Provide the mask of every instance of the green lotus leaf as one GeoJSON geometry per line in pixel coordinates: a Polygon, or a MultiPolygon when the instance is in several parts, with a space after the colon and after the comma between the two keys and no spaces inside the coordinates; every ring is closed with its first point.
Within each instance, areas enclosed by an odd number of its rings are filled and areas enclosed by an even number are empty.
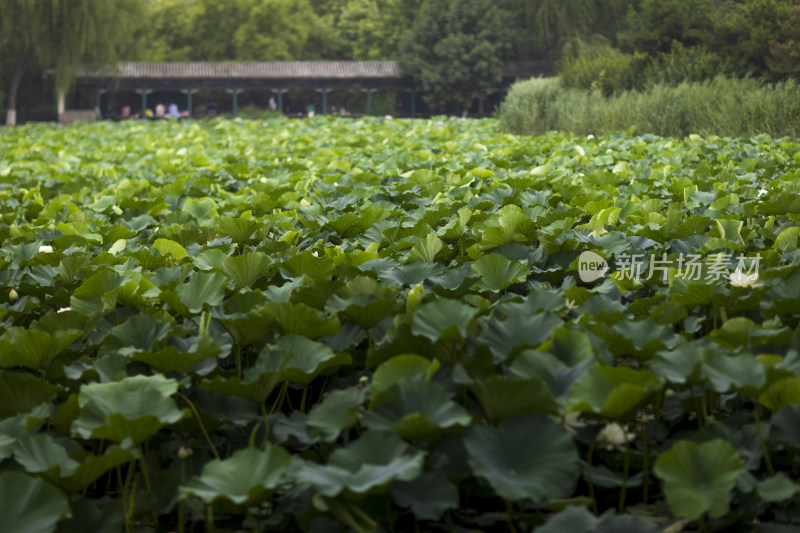
{"type": "Polygon", "coordinates": [[[178,391],[178,382],[160,375],[150,376],[141,376],[126,377],[122,381],[107,383],[94,383],[82,386],[78,398],[80,414],[72,424],[72,434],[84,438],[101,438],[120,443],[128,437],[138,444],[153,435],[163,427],[180,421],[185,413],[178,408],[176,402],[170,397],[178,391]]]}
{"type": "Polygon", "coordinates": [[[494,317],[486,321],[485,325],[478,338],[478,342],[485,344],[490,348],[495,362],[499,363],[507,360],[526,348],[536,348],[548,339],[554,329],[562,325],[562,320],[557,316],[551,313],[540,313],[532,316],[528,314],[514,313],[504,320],[494,317]]]}
{"type": "Polygon", "coordinates": [[[498,254],[487,254],[482,257],[473,263],[471,267],[474,272],[481,277],[477,286],[483,290],[493,292],[498,292],[515,283],[523,282],[530,273],[530,269],[522,263],[511,261],[503,256],[498,254]]]}
{"type": "Polygon", "coordinates": [[[786,377],[788,378],[779,379],[769,384],[764,392],[758,396],[758,400],[761,404],[770,409],[774,412],[778,411],[788,405],[793,405],[800,404],[800,376],[786,377]]]}
{"type": "Polygon", "coordinates": [[[237,344],[248,345],[260,345],[273,335],[273,326],[278,322],[275,318],[267,315],[263,307],[266,302],[266,297],[259,292],[235,293],[230,299],[224,301],[224,309],[222,313],[215,309],[212,313],[214,317],[221,322],[232,335],[237,344]]]}
{"type": "Polygon", "coordinates": [[[52,475],[48,476],[48,480],[71,494],[82,492],[102,476],[116,467],[131,462],[141,456],[131,440],[125,440],[121,444],[108,446],[101,455],[92,454],[82,450],[78,452],[70,452],[70,457],[79,463],[73,472],[66,477],[62,472],[58,478],[52,475]]]}
{"type": "Polygon", "coordinates": [[[339,331],[340,323],[336,317],[327,315],[302,303],[276,302],[268,302],[260,310],[264,315],[277,320],[285,334],[295,334],[314,339],[326,336],[333,336],[339,331]]]}
{"type": "Polygon", "coordinates": [[[427,380],[423,374],[413,378],[400,380],[373,402],[371,411],[363,416],[363,423],[371,429],[392,431],[407,439],[435,439],[445,430],[452,428],[465,427],[471,423],[472,419],[465,409],[448,398],[443,385],[427,380]]]}
{"type": "Polygon", "coordinates": [[[789,252],[797,249],[797,244],[798,236],[800,233],[800,227],[796,226],[785,228],[779,235],[778,235],[772,247],[784,252],[789,252]]]}
{"type": "Polygon", "coordinates": [[[570,496],[575,486],[580,472],[577,451],[570,435],[546,415],[534,413],[508,418],[494,427],[473,426],[466,431],[463,442],[468,454],[468,462],[473,473],[486,480],[499,497],[509,501],[531,499],[537,502],[570,496]],[[525,453],[518,452],[525,449],[525,453]]]}
{"type": "Polygon", "coordinates": [[[229,256],[222,250],[218,248],[211,248],[201,252],[192,260],[196,268],[203,271],[209,271],[215,269],[220,269],[225,261],[229,256]]]}
{"type": "Polygon", "coordinates": [[[440,276],[444,273],[444,267],[439,263],[420,261],[416,261],[400,266],[395,266],[382,271],[379,275],[381,281],[389,282],[404,286],[415,286],[435,277],[440,276]]]}
{"type": "Polygon", "coordinates": [[[305,385],[309,383],[320,373],[328,367],[348,364],[351,360],[349,354],[338,354],[326,345],[298,335],[289,334],[281,337],[273,344],[264,347],[252,367],[245,372],[244,376],[246,380],[256,380],[260,375],[271,374],[278,375],[278,382],[287,380],[305,385]]]}
{"type": "Polygon", "coordinates": [[[199,314],[207,307],[212,307],[221,304],[225,295],[225,288],[227,284],[227,280],[224,275],[217,272],[208,273],[202,272],[194,272],[189,277],[187,283],[183,283],[176,287],[174,291],[191,314],[199,314]]]}
{"type": "Polygon", "coordinates": [[[355,427],[359,422],[358,411],[365,402],[365,391],[355,387],[351,387],[346,389],[329,392],[323,399],[321,403],[317,404],[310,412],[305,423],[307,433],[312,437],[320,436],[324,441],[335,441],[341,433],[355,427]]]}
{"type": "Polygon", "coordinates": [[[59,523],[58,533],[83,533],[89,531],[93,533],[117,533],[124,530],[124,518],[122,508],[112,502],[84,498],[75,500],[72,504],[73,512],[73,518],[59,523]]]}
{"type": "Polygon", "coordinates": [[[144,314],[130,316],[122,323],[112,328],[108,333],[103,344],[104,349],[108,351],[119,351],[126,354],[139,350],[148,351],[152,350],[157,343],[164,341],[173,327],[170,323],[163,321],[152,315],[144,314]]]}
{"type": "Polygon", "coordinates": [[[78,222],[69,223],[61,222],[56,225],[56,228],[65,235],[73,235],[78,236],[85,240],[97,243],[103,243],[103,237],[99,234],[93,231],[85,224],[78,222]]]}
{"type": "Polygon", "coordinates": [[[154,241],[153,248],[163,256],[169,256],[179,262],[184,258],[188,257],[188,253],[184,247],[178,243],[172,240],[163,238],[159,238],[154,241]]]}
{"type": "Polygon", "coordinates": [[[459,500],[459,490],[442,472],[435,471],[424,473],[415,479],[406,482],[400,481],[393,484],[391,491],[394,502],[401,507],[410,508],[411,513],[419,520],[440,520],[442,516],[447,510],[456,508],[459,500]]]}
{"type": "Polygon", "coordinates": [[[237,505],[250,505],[266,500],[284,479],[286,472],[292,461],[292,457],[285,449],[267,444],[264,450],[250,447],[236,452],[229,458],[224,460],[213,460],[205,464],[200,475],[193,478],[179,488],[179,499],[184,500],[193,496],[199,498],[208,504],[222,499],[237,505]]]}
{"type": "Polygon", "coordinates": [[[697,384],[702,381],[701,362],[710,358],[716,350],[697,342],[691,342],[682,345],[672,350],[665,350],[657,352],[654,357],[649,363],[649,367],[653,374],[661,377],[671,383],[680,384],[697,384]]]}
{"type": "Polygon", "coordinates": [[[312,485],[318,493],[328,497],[334,497],[346,490],[359,495],[381,490],[397,481],[411,481],[421,474],[424,457],[424,452],[412,448],[393,433],[374,431],[366,431],[355,441],[344,447],[338,448],[332,452],[326,465],[308,462],[301,465],[296,472],[296,480],[301,483],[312,485]]]}
{"type": "Polygon", "coordinates": [[[334,270],[333,260],[326,256],[315,257],[310,251],[303,251],[292,256],[278,265],[287,279],[291,279],[298,278],[304,275],[316,280],[326,279],[330,279],[334,270]]]}
{"type": "Polygon", "coordinates": [[[265,274],[270,264],[269,258],[265,254],[251,252],[247,252],[242,255],[227,257],[224,260],[221,267],[223,273],[233,280],[240,289],[244,288],[248,289],[265,274]]]}
{"type": "Polygon", "coordinates": [[[56,386],[40,381],[30,374],[18,372],[2,371],[0,375],[0,420],[22,413],[27,413],[44,402],[51,402],[61,389],[56,386]]]}
{"type": "Polygon", "coordinates": [[[787,405],[775,413],[771,420],[771,430],[769,436],[769,441],[774,444],[790,446],[796,450],[800,450],[800,405],[787,405]]]}
{"type": "Polygon", "coordinates": [[[213,219],[219,216],[217,206],[213,199],[206,197],[201,198],[188,198],[180,209],[188,214],[195,219],[200,226],[208,226],[212,225],[213,219]]]}
{"type": "Polygon", "coordinates": [[[11,532],[40,533],[49,533],[54,532],[59,521],[72,515],[67,499],[61,491],[41,479],[30,477],[20,472],[7,471],[0,473],[0,500],[3,504],[0,514],[0,521],[4,530],[11,532]]]}
{"type": "Polygon", "coordinates": [[[584,507],[570,506],[562,511],[550,517],[544,525],[536,529],[537,533],[560,533],[568,531],[572,533],[612,533],[624,531],[628,533],[657,533],[661,531],[656,524],[644,518],[633,515],[617,515],[613,509],[608,511],[597,517],[584,507]]]}
{"type": "Polygon", "coordinates": [[[486,228],[481,235],[480,246],[481,250],[488,250],[514,242],[515,233],[520,229],[525,229],[531,225],[530,221],[518,206],[511,204],[502,207],[498,213],[496,220],[497,225],[486,228]]]}
{"type": "Polygon", "coordinates": [[[395,313],[402,308],[401,302],[393,297],[378,297],[367,294],[356,294],[345,299],[335,294],[327,301],[326,309],[332,312],[340,313],[347,319],[366,329],[372,328],[386,317],[395,313]]]}
{"type": "Polygon", "coordinates": [[[662,388],[662,379],[645,370],[637,370],[626,367],[610,367],[596,363],[587,373],[576,380],[571,387],[565,406],[565,412],[577,412],[592,413],[609,419],[620,420],[633,414],[640,404],[662,388]]]}
{"type": "Polygon", "coordinates": [[[218,221],[215,227],[216,231],[221,235],[230,237],[235,243],[242,244],[247,243],[254,232],[258,224],[256,220],[248,217],[235,217],[225,216],[218,221]]]}
{"type": "Polygon", "coordinates": [[[702,365],[703,372],[710,382],[716,392],[724,393],[732,389],[752,397],[756,395],[766,382],[766,375],[765,368],[752,356],[748,354],[733,356],[717,351],[708,359],[702,365]]]}
{"type": "Polygon", "coordinates": [[[0,461],[12,456],[13,450],[16,443],[16,438],[6,435],[0,434],[0,461]]]}
{"type": "Polygon", "coordinates": [[[25,435],[18,438],[13,451],[15,460],[29,473],[48,474],[57,477],[67,477],[75,473],[80,463],[70,458],[65,448],[57,443],[50,435],[45,433],[33,435],[25,435]]]}
{"type": "Polygon", "coordinates": [[[226,378],[216,374],[211,380],[204,380],[200,383],[200,387],[206,390],[216,392],[220,392],[229,397],[237,397],[242,398],[257,404],[263,404],[270,395],[275,387],[280,381],[280,373],[268,372],[252,375],[249,378],[241,379],[234,377],[226,378]]]}
{"type": "Polygon", "coordinates": [[[727,440],[715,439],[701,444],[688,441],[679,441],[656,459],[653,471],[662,481],[668,505],[673,514],[688,520],[696,520],[706,513],[712,518],[719,518],[729,513],[729,507],[737,477],[746,471],[735,448],[727,440]]]}
{"type": "Polygon", "coordinates": [[[412,354],[402,354],[394,357],[380,364],[373,374],[371,381],[371,391],[370,395],[373,401],[379,401],[382,395],[401,380],[419,375],[423,375],[429,380],[441,366],[437,360],[432,361],[421,356],[412,354]]]}
{"type": "Polygon", "coordinates": [[[118,294],[116,290],[125,280],[115,272],[107,270],[101,270],[88,278],[76,289],[70,298],[70,306],[72,310],[88,315],[96,313],[107,313],[115,309],[117,304],[118,294]]]}
{"type": "Polygon", "coordinates": [[[0,368],[9,368],[17,366],[28,368],[32,370],[43,370],[49,367],[51,363],[65,348],[82,335],[82,332],[75,330],[61,330],[50,332],[34,329],[27,329],[19,327],[12,327],[5,330],[0,337],[0,368]]]}
{"type": "Polygon", "coordinates": [[[760,498],[766,502],[773,502],[784,501],[793,498],[796,494],[800,493],[800,485],[794,482],[783,472],[778,472],[777,474],[757,483],[757,491],[760,498]]]}
{"type": "Polygon", "coordinates": [[[504,379],[500,376],[494,375],[482,380],[478,380],[470,387],[476,395],[489,420],[496,423],[513,416],[534,412],[552,414],[557,414],[558,406],[547,384],[539,379],[516,380],[504,379]]]}
{"type": "Polygon", "coordinates": [[[31,432],[45,420],[50,417],[52,408],[49,403],[42,403],[27,413],[15,415],[7,419],[0,420],[0,436],[10,437],[11,441],[5,440],[3,446],[7,446],[16,442],[16,439],[31,432]]]}
{"type": "Polygon", "coordinates": [[[432,233],[427,235],[412,246],[407,262],[418,260],[426,262],[433,262],[435,258],[444,247],[442,240],[435,234],[432,233]]]}
{"type": "Polygon", "coordinates": [[[423,336],[434,342],[440,341],[447,342],[456,342],[463,341],[467,336],[467,330],[476,312],[474,308],[457,300],[445,299],[438,299],[422,305],[415,311],[412,326],[412,333],[423,336]]]}
{"type": "MultiPolygon", "coordinates": [[[[210,337],[205,336],[177,340],[181,347],[169,346],[155,352],[143,351],[134,352],[128,355],[130,360],[146,363],[155,371],[165,374],[173,372],[184,373],[189,371],[200,363],[208,359],[218,357],[222,352],[222,348],[210,337]]],[[[207,369],[200,374],[208,373],[207,369]]]]}
{"type": "Polygon", "coordinates": [[[717,219],[716,222],[721,238],[730,241],[737,242],[741,242],[741,232],[744,225],[743,221],[735,219],[717,219]]]}

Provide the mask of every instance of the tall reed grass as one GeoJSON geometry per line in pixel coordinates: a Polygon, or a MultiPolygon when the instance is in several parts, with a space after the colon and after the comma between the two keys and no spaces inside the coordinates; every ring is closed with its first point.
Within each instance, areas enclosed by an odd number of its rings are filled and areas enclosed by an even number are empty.
{"type": "Polygon", "coordinates": [[[771,84],[755,79],[732,79],[718,77],[707,81],[684,83],[674,86],[656,84],[643,91],[628,91],[605,97],[598,91],[562,88],[557,78],[536,78],[514,84],[497,113],[501,123],[507,131],[520,134],[539,134],[553,130],[568,131],[577,134],[598,134],[635,128],[636,133],[651,133],[663,136],[683,137],[690,134],[748,137],[756,134],[765,133],[773,137],[800,138],[800,86],[792,80],[771,84]]]}

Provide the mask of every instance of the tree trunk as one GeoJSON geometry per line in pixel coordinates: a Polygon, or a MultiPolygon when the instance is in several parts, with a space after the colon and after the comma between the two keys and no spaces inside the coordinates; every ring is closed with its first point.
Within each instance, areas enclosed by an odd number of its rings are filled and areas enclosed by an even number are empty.
{"type": "Polygon", "coordinates": [[[15,63],[13,73],[11,77],[8,96],[6,119],[6,125],[12,126],[16,125],[17,99],[18,89],[25,71],[26,71],[32,55],[32,50],[29,49],[20,55],[15,63]]]}

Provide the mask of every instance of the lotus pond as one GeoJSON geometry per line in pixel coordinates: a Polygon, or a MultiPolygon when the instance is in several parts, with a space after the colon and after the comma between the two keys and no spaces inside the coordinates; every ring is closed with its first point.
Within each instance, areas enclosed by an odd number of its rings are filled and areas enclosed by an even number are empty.
{"type": "Polygon", "coordinates": [[[0,332],[0,530],[19,533],[153,531],[446,531],[639,532],[797,527],[800,514],[800,343],[800,145],[785,139],[663,138],[622,133],[593,139],[554,133],[534,138],[502,134],[495,121],[336,120],[319,117],[303,121],[44,125],[0,129],[0,332]]]}

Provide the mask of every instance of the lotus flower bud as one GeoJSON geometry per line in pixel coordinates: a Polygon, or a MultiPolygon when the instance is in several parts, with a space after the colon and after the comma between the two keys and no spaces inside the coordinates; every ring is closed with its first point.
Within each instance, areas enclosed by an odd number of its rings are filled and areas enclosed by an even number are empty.
{"type": "Polygon", "coordinates": [[[177,453],[179,458],[182,460],[184,460],[192,456],[193,455],[193,451],[190,447],[180,446],[177,453]]]}
{"type": "Polygon", "coordinates": [[[11,289],[9,293],[9,298],[12,302],[18,300],[19,296],[16,290],[15,289],[11,289]]]}

